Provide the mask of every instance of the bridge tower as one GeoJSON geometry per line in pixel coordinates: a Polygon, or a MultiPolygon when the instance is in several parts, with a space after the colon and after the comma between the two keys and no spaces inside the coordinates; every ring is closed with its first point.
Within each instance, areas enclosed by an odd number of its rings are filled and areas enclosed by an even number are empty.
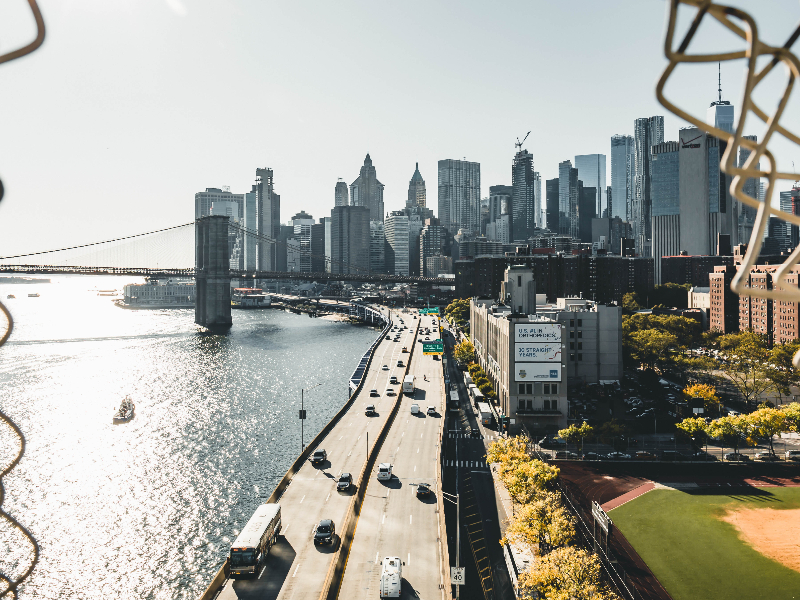
{"type": "Polygon", "coordinates": [[[208,216],[196,220],[196,270],[195,274],[196,290],[195,323],[211,330],[227,330],[232,326],[230,285],[231,281],[228,239],[229,216],[208,216]]]}

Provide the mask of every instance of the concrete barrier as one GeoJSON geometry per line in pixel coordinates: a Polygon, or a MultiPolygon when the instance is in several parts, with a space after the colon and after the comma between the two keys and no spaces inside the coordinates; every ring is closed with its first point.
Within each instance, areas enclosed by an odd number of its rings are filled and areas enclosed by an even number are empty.
{"type": "Polygon", "coordinates": [[[449,417],[449,412],[447,404],[448,394],[445,388],[444,379],[442,374],[442,397],[444,416],[440,423],[439,440],[438,466],[436,473],[437,504],[439,537],[438,541],[441,561],[440,567],[441,571],[442,600],[450,597],[450,564],[446,522],[444,511],[444,497],[442,491],[442,485],[444,449],[443,439],[449,417]]]}
{"type": "MultiPolygon", "coordinates": [[[[293,476],[297,473],[313,451],[322,441],[353,405],[363,387],[365,379],[363,377],[357,388],[341,408],[306,447],[290,467],[267,500],[266,504],[277,502],[291,482],[293,476]]],[[[213,580],[199,600],[211,600],[228,577],[228,557],[225,561],[213,580]]],[[[391,328],[391,319],[389,319],[386,326],[372,346],[369,360],[367,364],[367,371],[371,364],[375,349],[385,337],[391,328]]]]}
{"type": "MultiPolygon", "coordinates": [[[[394,406],[384,425],[369,451],[367,459],[359,475],[357,482],[357,491],[352,498],[341,533],[339,547],[329,568],[319,600],[335,600],[338,596],[358,522],[365,495],[378,454],[398,412],[404,396],[401,386],[401,391],[398,395],[394,406]]],[[[418,321],[404,374],[408,375],[417,341],[420,319],[418,321]]]]}

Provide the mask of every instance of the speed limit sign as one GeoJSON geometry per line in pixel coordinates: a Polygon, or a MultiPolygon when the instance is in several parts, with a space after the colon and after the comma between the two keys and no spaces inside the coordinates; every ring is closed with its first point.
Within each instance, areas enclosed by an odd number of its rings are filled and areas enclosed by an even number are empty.
{"type": "Polygon", "coordinates": [[[465,567],[451,567],[451,580],[452,584],[457,585],[464,585],[465,581],[465,567]]]}

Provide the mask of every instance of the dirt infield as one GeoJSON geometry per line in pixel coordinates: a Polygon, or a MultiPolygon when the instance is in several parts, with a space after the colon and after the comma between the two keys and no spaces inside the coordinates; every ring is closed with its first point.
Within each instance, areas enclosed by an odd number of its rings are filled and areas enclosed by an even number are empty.
{"type": "Polygon", "coordinates": [[[800,509],[780,510],[769,508],[743,508],[738,510],[728,512],[721,520],[733,525],[739,533],[742,539],[760,553],[800,573],[800,509]]]}

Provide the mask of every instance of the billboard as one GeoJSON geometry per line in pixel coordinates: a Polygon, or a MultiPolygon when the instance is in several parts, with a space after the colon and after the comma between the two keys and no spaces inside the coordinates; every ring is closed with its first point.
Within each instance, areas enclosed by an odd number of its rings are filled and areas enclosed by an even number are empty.
{"type": "Polygon", "coordinates": [[[561,363],[543,363],[515,363],[515,382],[561,382],[561,363]]]}
{"type": "Polygon", "coordinates": [[[515,361],[520,362],[561,362],[561,343],[515,343],[515,361]]]}
{"type": "Polygon", "coordinates": [[[557,323],[529,323],[525,324],[515,324],[515,342],[561,342],[562,338],[561,331],[561,324],[557,323]]]}

